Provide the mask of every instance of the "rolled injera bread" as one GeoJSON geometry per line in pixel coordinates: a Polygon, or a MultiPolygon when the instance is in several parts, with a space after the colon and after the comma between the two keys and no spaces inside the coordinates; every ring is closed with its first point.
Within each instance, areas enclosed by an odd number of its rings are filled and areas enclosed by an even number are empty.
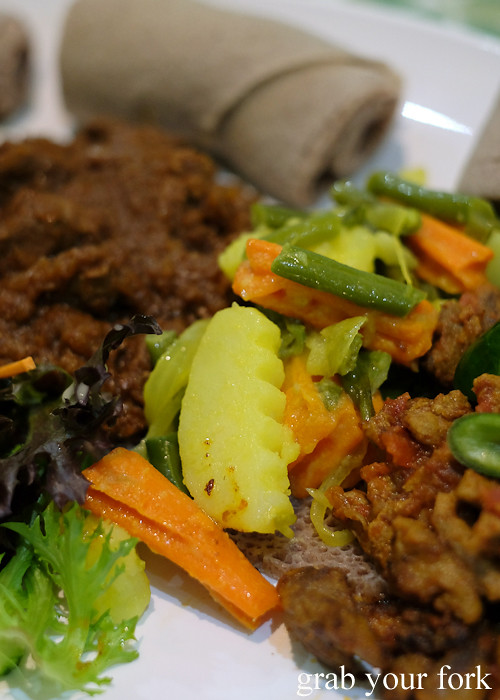
{"type": "Polygon", "coordinates": [[[500,92],[496,101],[469,159],[466,164],[459,181],[458,189],[464,193],[481,197],[488,199],[496,203],[500,203],[500,92]]]}
{"type": "Polygon", "coordinates": [[[28,33],[22,23],[18,19],[0,12],[0,118],[7,117],[23,104],[27,95],[29,79],[29,58],[30,50],[28,33]]]}
{"type": "Polygon", "coordinates": [[[399,99],[400,79],[386,64],[356,56],[313,35],[277,21],[230,11],[192,0],[77,0],[70,10],[63,33],[60,57],[63,93],[68,109],[81,121],[108,113],[130,120],[155,122],[206,150],[262,191],[290,204],[305,205],[314,200],[328,178],[348,176],[358,168],[385,135],[399,99]]]}

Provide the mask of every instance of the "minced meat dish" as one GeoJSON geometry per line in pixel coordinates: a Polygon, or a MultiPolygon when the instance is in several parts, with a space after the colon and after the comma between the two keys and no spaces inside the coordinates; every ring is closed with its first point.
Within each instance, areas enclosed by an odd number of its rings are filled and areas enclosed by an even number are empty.
{"type": "MultiPolygon", "coordinates": [[[[343,527],[350,527],[386,585],[376,590],[352,581],[334,567],[303,567],[285,573],[278,583],[288,630],[325,664],[335,668],[342,664],[353,673],[362,675],[368,666],[387,674],[425,674],[422,687],[379,689],[385,698],[432,700],[436,697],[455,698],[457,690],[447,685],[438,690],[440,668],[465,676],[481,670],[488,680],[487,685],[473,686],[467,698],[495,700],[500,696],[500,641],[499,628],[500,574],[498,563],[500,537],[500,487],[499,482],[462,466],[454,459],[447,444],[447,431],[454,420],[472,411],[467,399],[457,390],[431,398],[410,398],[408,394],[387,401],[381,411],[369,421],[365,432],[377,454],[377,460],[361,468],[361,482],[351,491],[335,485],[327,492],[333,511],[343,527]]],[[[484,374],[474,381],[478,412],[500,411],[500,376],[484,374]]]]}
{"type": "Polygon", "coordinates": [[[432,348],[424,359],[423,364],[426,370],[436,378],[443,387],[448,388],[452,387],[455,369],[461,357],[467,348],[481,335],[491,328],[500,318],[500,289],[492,285],[484,285],[475,290],[463,293],[458,299],[451,299],[445,302],[442,306],[432,348]]]}
{"type": "MultiPolygon", "coordinates": [[[[101,119],[82,129],[70,144],[62,145],[43,139],[31,139],[17,144],[8,142],[0,147],[0,364],[32,354],[37,363],[55,363],[72,372],[89,358],[113,323],[125,321],[138,312],[154,316],[161,326],[179,331],[197,318],[210,316],[230,301],[230,287],[215,263],[218,254],[234,236],[249,226],[250,206],[256,194],[239,184],[220,184],[213,160],[152,127],[138,127],[101,119]]],[[[115,386],[124,400],[124,411],[115,429],[119,438],[131,438],[143,431],[142,386],[151,365],[141,337],[131,339],[109,360],[115,386]]]]}

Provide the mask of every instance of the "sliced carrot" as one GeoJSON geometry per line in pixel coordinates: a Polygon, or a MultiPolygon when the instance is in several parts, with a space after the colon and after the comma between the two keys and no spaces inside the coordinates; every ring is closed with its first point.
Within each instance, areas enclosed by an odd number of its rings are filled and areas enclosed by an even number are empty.
{"type": "Polygon", "coordinates": [[[290,427],[296,441],[299,445],[300,451],[296,460],[289,465],[289,471],[306,455],[312,452],[320,440],[329,435],[334,424],[332,413],[326,407],[311,376],[307,370],[305,356],[299,355],[290,358],[284,362],[285,378],[282,387],[286,397],[286,402],[283,422],[290,427]]]}
{"type": "Polygon", "coordinates": [[[255,569],[230,538],[194,501],[178,489],[146,460],[136,453],[122,448],[117,448],[83,472],[90,483],[84,507],[92,512],[121,526],[131,535],[140,539],[154,551],[174,562],[205,586],[213,598],[249,629],[255,629],[279,607],[279,600],[274,586],[255,569]]]}
{"type": "Polygon", "coordinates": [[[289,476],[292,495],[300,499],[308,495],[307,488],[317,488],[331,471],[349,454],[360,446],[364,438],[359,416],[352,401],[346,394],[342,393],[336,405],[330,411],[326,408],[312,377],[307,370],[305,354],[290,357],[285,363],[285,378],[282,388],[286,396],[284,423],[289,426],[300,448],[299,457],[289,465],[289,476]]]}
{"type": "Polygon", "coordinates": [[[0,378],[6,378],[32,370],[36,368],[36,364],[31,356],[27,356],[19,360],[0,366],[0,378]]]}
{"type": "Polygon", "coordinates": [[[457,294],[468,290],[472,290],[487,282],[486,268],[494,254],[492,250],[478,241],[471,238],[458,229],[444,222],[426,214],[421,213],[422,225],[414,234],[406,237],[405,242],[418,259],[416,274],[423,279],[450,294],[457,294]]]}
{"type": "Polygon", "coordinates": [[[411,365],[414,360],[422,356],[430,349],[438,318],[438,310],[427,300],[421,301],[406,317],[398,317],[376,310],[363,308],[343,298],[307,287],[274,274],[271,270],[271,264],[282,248],[278,245],[261,239],[249,239],[246,249],[247,259],[239,265],[233,283],[233,290],[243,299],[301,320],[320,330],[346,318],[364,315],[367,321],[361,330],[366,348],[387,351],[395,361],[405,365],[411,365]]]}
{"type": "Polygon", "coordinates": [[[345,457],[362,446],[364,439],[364,435],[358,414],[351,399],[346,394],[342,394],[337,404],[331,411],[331,426],[330,433],[317,443],[313,451],[306,455],[294,465],[289,474],[292,495],[298,498],[306,497],[308,488],[318,488],[327,476],[341,464],[345,457]]]}

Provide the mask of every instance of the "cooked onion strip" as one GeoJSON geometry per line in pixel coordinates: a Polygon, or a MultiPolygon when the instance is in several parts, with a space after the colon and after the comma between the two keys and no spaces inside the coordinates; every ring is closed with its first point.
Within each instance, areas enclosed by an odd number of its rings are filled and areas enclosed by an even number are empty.
{"type": "Polygon", "coordinates": [[[312,501],[310,511],[310,519],[320,538],[327,546],[343,546],[349,544],[354,538],[353,534],[349,529],[335,530],[326,524],[325,517],[328,510],[331,510],[331,505],[326,495],[327,490],[331,487],[341,485],[348,475],[361,464],[363,453],[362,451],[358,451],[344,458],[339,466],[331,472],[317,489],[307,489],[308,493],[312,496],[312,501]]]}

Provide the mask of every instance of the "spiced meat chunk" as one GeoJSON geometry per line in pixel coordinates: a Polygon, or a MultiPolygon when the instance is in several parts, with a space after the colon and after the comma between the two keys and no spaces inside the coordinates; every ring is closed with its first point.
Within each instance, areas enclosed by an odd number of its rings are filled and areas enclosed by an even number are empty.
{"type": "Polygon", "coordinates": [[[491,328],[500,318],[500,290],[492,285],[484,285],[476,290],[464,293],[458,300],[450,300],[444,303],[441,309],[437,328],[432,348],[423,360],[423,365],[427,371],[436,377],[443,387],[451,388],[456,367],[465,350],[481,335],[491,328]]]}
{"type": "MultiPolygon", "coordinates": [[[[232,301],[230,286],[217,266],[217,256],[231,240],[250,225],[250,208],[256,194],[238,183],[220,184],[213,160],[161,131],[149,126],[136,127],[115,121],[98,120],[83,128],[69,144],[57,144],[42,138],[0,145],[0,364],[31,354],[37,363],[54,363],[71,372],[87,362],[113,323],[126,322],[135,314],[153,315],[164,329],[182,330],[197,318],[208,317],[232,301]]],[[[145,429],[141,393],[150,365],[144,342],[139,338],[128,341],[109,359],[113,378],[107,389],[120,392],[125,408],[114,430],[118,439],[134,438],[145,429]]]]}
{"type": "Polygon", "coordinates": [[[329,669],[340,674],[339,669],[354,675],[357,688],[373,694],[375,682],[376,696],[394,700],[433,700],[437,697],[451,700],[457,696],[456,684],[448,685],[446,678],[453,673],[474,680],[465,697],[481,700],[497,700],[496,690],[499,682],[498,637],[494,630],[495,622],[469,626],[446,612],[441,613],[383,592],[368,591],[352,582],[342,573],[330,567],[304,567],[287,572],[278,582],[278,591],[283,604],[285,623],[292,637],[299,641],[329,669]],[[482,683],[477,676],[479,666],[482,683]]]}
{"type": "Polygon", "coordinates": [[[367,434],[380,451],[380,461],[366,466],[361,470],[364,488],[346,492],[337,487],[330,490],[329,497],[336,515],[354,530],[363,548],[398,595],[431,606],[438,611],[447,612],[469,624],[479,622],[487,602],[496,603],[499,597],[490,581],[494,578],[498,563],[492,553],[499,548],[500,511],[496,505],[500,491],[497,482],[466,470],[453,458],[447,444],[447,430],[453,421],[471,410],[466,398],[457,390],[433,399],[411,399],[406,395],[387,401],[381,412],[369,422],[367,434]],[[473,484],[475,497],[469,496],[473,484]]]}
{"type": "Polygon", "coordinates": [[[473,383],[473,390],[476,396],[477,401],[476,412],[483,412],[500,413],[500,376],[485,373],[477,377],[473,383]]]}
{"type": "MultiPolygon", "coordinates": [[[[394,678],[413,672],[422,674],[422,687],[379,688],[385,698],[429,700],[436,697],[454,697],[455,690],[439,681],[440,668],[466,677],[481,667],[491,682],[472,689],[468,697],[497,700],[500,674],[500,482],[468,469],[455,460],[447,444],[447,433],[453,422],[473,410],[462,392],[454,391],[431,398],[411,399],[408,394],[386,401],[380,412],[370,419],[365,429],[376,460],[360,468],[361,482],[353,489],[331,486],[326,492],[339,527],[350,527],[381,582],[379,589],[369,588],[333,566],[303,567],[283,574],[278,587],[283,603],[286,624],[292,635],[331,669],[343,665],[362,678],[368,666],[394,678]]],[[[479,411],[498,410],[499,378],[483,374],[475,383],[479,411]]]]}

